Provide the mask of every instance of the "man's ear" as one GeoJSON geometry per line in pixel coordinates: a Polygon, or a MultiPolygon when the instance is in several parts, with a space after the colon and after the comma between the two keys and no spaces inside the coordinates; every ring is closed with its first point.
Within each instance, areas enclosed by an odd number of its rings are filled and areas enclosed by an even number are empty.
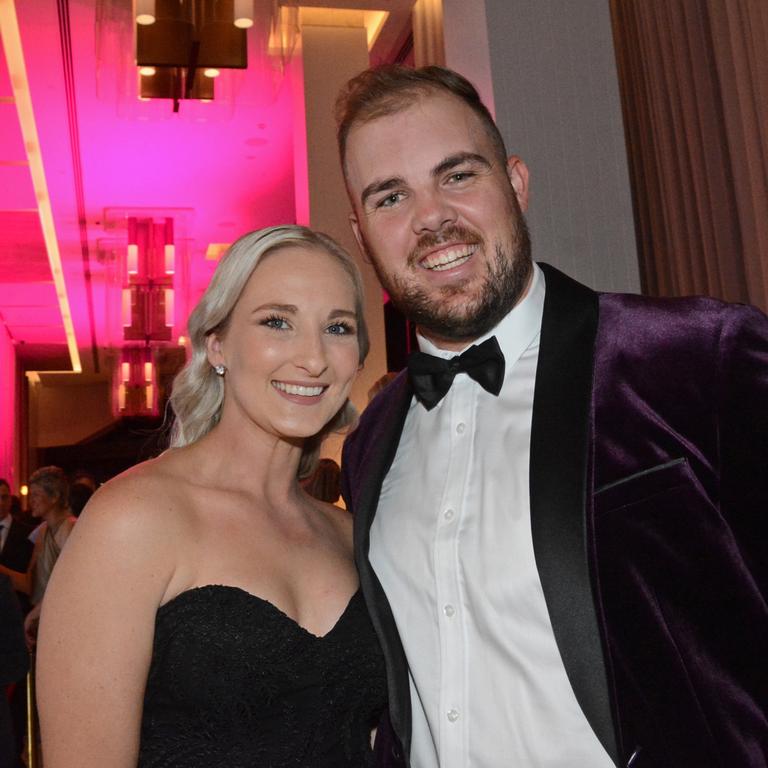
{"type": "Polygon", "coordinates": [[[514,191],[521,210],[525,212],[528,206],[529,180],[529,171],[525,163],[517,155],[513,155],[508,158],[506,166],[507,174],[514,191]]]}
{"type": "Polygon", "coordinates": [[[208,361],[213,367],[225,363],[222,348],[222,342],[219,336],[215,333],[211,333],[206,338],[206,353],[208,361]]]}
{"type": "Polygon", "coordinates": [[[361,252],[365,253],[363,242],[360,231],[359,225],[358,218],[354,210],[349,213],[348,218],[349,222],[359,248],[360,248],[361,252]]]}
{"type": "Polygon", "coordinates": [[[359,249],[365,262],[369,264],[372,263],[365,244],[365,240],[361,232],[357,215],[353,210],[349,214],[349,222],[359,249]]]}

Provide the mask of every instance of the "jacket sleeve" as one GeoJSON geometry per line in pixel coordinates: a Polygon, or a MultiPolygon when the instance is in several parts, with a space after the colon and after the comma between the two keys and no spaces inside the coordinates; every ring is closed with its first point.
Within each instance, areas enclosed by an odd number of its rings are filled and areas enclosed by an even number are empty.
{"type": "Polygon", "coordinates": [[[719,402],[719,439],[721,470],[721,512],[731,527],[741,550],[741,555],[763,596],[768,603],[768,318],[755,308],[732,305],[724,322],[720,339],[719,402]]]}

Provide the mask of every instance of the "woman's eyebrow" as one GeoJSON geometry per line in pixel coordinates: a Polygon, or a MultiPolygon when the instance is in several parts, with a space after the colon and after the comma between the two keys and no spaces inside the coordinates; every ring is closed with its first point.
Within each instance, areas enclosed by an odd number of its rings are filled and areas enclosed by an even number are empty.
{"type": "Polygon", "coordinates": [[[252,310],[252,314],[260,311],[267,310],[279,311],[282,312],[295,314],[299,309],[294,305],[271,303],[267,303],[257,307],[252,310]]]}

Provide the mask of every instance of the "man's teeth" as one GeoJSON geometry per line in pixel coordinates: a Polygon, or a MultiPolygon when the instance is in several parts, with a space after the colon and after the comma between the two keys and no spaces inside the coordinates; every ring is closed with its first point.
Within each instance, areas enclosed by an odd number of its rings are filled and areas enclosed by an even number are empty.
{"type": "Polygon", "coordinates": [[[308,386],[288,384],[282,382],[274,381],[271,383],[275,388],[288,394],[304,396],[308,397],[321,395],[325,388],[322,386],[308,386]]]}
{"type": "Polygon", "coordinates": [[[474,253],[476,246],[472,245],[468,245],[460,247],[453,248],[435,253],[428,256],[422,261],[422,266],[428,269],[438,271],[454,268],[467,261],[470,256],[474,253]]]}

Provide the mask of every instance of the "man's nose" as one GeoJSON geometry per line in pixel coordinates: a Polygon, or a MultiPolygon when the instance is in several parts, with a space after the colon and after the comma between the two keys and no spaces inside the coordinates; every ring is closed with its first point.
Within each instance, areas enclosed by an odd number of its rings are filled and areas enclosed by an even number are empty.
{"type": "Polygon", "coordinates": [[[417,198],[413,221],[413,229],[416,234],[422,234],[426,232],[438,232],[447,225],[455,223],[457,219],[457,213],[455,209],[439,190],[432,190],[421,193],[417,198]]]}

